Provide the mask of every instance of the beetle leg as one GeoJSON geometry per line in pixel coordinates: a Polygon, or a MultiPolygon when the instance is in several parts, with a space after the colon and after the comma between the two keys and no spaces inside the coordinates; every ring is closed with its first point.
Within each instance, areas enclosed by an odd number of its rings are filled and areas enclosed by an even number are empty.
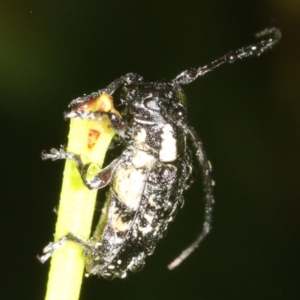
{"type": "Polygon", "coordinates": [[[86,119],[97,120],[101,121],[105,117],[109,119],[110,125],[117,134],[123,137],[124,136],[124,132],[127,126],[127,122],[120,116],[114,113],[108,112],[88,112],[84,111],[74,110],[75,111],[65,112],[64,114],[64,118],[71,118],[86,119]]]}
{"type": "Polygon", "coordinates": [[[65,242],[70,241],[74,242],[85,250],[93,252],[95,251],[95,247],[88,243],[78,238],[71,233],[69,233],[61,238],[56,242],[52,242],[47,245],[43,250],[44,255],[41,256],[37,255],[37,259],[42,263],[46,261],[52,256],[55,251],[65,244],[65,242]]]}
{"type": "Polygon", "coordinates": [[[129,73],[122,76],[111,83],[105,88],[100,90],[96,93],[92,93],[92,94],[81,97],[79,97],[73,100],[69,105],[70,108],[77,107],[75,106],[81,105],[85,102],[89,101],[92,98],[94,98],[104,93],[106,93],[112,95],[115,91],[117,89],[123,85],[137,85],[141,83],[142,83],[143,77],[138,74],[134,73],[129,73]]]}
{"type": "Polygon", "coordinates": [[[263,39],[258,42],[246,47],[241,48],[235,51],[231,51],[222,57],[217,59],[209,64],[205,66],[198,68],[192,68],[185,71],[178,75],[172,82],[174,84],[187,84],[195,80],[197,77],[205,75],[208,72],[213,70],[221,65],[225,63],[234,63],[238,59],[242,59],[247,57],[256,56],[260,56],[264,52],[270,49],[280,40],[281,36],[281,32],[276,28],[268,28],[260,32],[255,35],[256,38],[260,38],[264,37],[266,39],[263,39]]]}
{"type": "Polygon", "coordinates": [[[186,130],[190,137],[196,150],[196,156],[199,163],[202,169],[203,180],[205,195],[205,210],[203,227],[202,231],[196,240],[187,248],[171,263],[167,266],[170,270],[176,267],[192,253],[199,245],[209,232],[211,229],[212,217],[213,203],[214,205],[213,191],[212,186],[213,188],[214,183],[211,178],[211,164],[207,158],[200,139],[198,135],[192,127],[181,125],[186,130]]]}
{"type": "Polygon", "coordinates": [[[134,73],[129,73],[127,74],[122,76],[108,85],[106,88],[100,90],[99,92],[101,95],[104,91],[105,92],[109,94],[113,94],[115,90],[124,84],[127,85],[136,85],[140,84],[143,80],[143,77],[138,74],[134,73]]]}
{"type": "Polygon", "coordinates": [[[78,155],[77,154],[74,158],[77,167],[84,183],[89,189],[100,189],[104,187],[111,182],[112,176],[115,169],[119,163],[121,159],[119,158],[116,159],[111,163],[103,169],[98,172],[93,178],[89,179],[87,179],[89,168],[93,163],[89,163],[84,165],[80,165],[83,163],[78,155]]]}
{"type": "Polygon", "coordinates": [[[74,154],[66,152],[64,146],[61,145],[59,150],[58,150],[54,148],[50,149],[50,153],[48,153],[45,151],[42,152],[41,157],[42,160],[46,160],[50,159],[53,161],[61,159],[73,159],[74,154]]]}
{"type": "Polygon", "coordinates": [[[62,146],[59,150],[52,148],[49,153],[45,152],[42,152],[42,160],[53,159],[51,160],[68,159],[72,159],[75,163],[78,170],[84,183],[89,189],[100,189],[104,187],[110,183],[113,173],[121,158],[118,158],[114,160],[107,166],[99,171],[93,178],[87,179],[87,177],[89,174],[89,170],[90,166],[95,163],[89,163],[85,164],[83,163],[80,155],[65,151],[65,150],[62,146]]]}

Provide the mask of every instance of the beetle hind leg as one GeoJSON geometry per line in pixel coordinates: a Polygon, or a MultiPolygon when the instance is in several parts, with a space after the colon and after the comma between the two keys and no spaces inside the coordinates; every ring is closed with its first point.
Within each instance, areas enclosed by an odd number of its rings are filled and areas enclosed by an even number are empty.
{"type": "Polygon", "coordinates": [[[94,247],[87,242],[84,241],[80,239],[71,233],[69,233],[61,238],[56,242],[52,242],[47,245],[43,250],[43,255],[41,256],[37,255],[37,259],[42,263],[46,262],[53,254],[54,252],[62,246],[68,241],[71,241],[83,248],[85,250],[90,251],[94,251],[94,247]]]}

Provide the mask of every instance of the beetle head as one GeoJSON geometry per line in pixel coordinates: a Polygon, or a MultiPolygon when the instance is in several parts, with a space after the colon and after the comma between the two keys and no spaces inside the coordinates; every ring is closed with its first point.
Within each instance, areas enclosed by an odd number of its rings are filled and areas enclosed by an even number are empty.
{"type": "Polygon", "coordinates": [[[122,88],[121,97],[121,102],[126,105],[128,112],[135,118],[147,122],[168,122],[175,123],[185,121],[186,113],[186,98],[180,86],[169,83],[145,83],[137,85],[127,85],[122,88]]]}

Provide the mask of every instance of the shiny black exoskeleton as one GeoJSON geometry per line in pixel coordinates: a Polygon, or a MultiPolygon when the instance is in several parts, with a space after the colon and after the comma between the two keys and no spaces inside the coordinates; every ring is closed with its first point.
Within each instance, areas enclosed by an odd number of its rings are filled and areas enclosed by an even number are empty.
{"type": "Polygon", "coordinates": [[[51,153],[43,153],[43,159],[70,159],[74,160],[85,184],[91,189],[99,189],[109,184],[110,188],[102,215],[93,235],[86,243],[70,233],[55,243],[51,243],[44,249],[45,254],[39,259],[43,262],[49,258],[56,249],[68,240],[74,241],[84,249],[86,257],[86,269],[88,274],[93,274],[110,279],[117,277],[125,278],[127,270],[138,271],[143,267],[146,256],[152,253],[159,239],[163,237],[169,223],[173,220],[177,211],[183,204],[183,191],[189,187],[190,178],[193,166],[191,151],[187,145],[187,140],[191,141],[194,148],[195,156],[202,169],[205,197],[205,213],[203,229],[196,241],[191,245],[176,259],[169,265],[170,269],[174,268],[195,249],[211,229],[211,215],[214,201],[212,193],[213,182],[210,177],[211,167],[203,149],[201,141],[194,129],[187,124],[186,113],[186,101],[181,85],[189,83],[224,63],[231,63],[238,59],[250,56],[257,56],[269,49],[279,40],[281,35],[279,30],[272,28],[263,31],[256,36],[266,38],[253,45],[229,53],[204,67],[184,71],[169,83],[143,83],[142,77],[133,73],[126,74],[113,82],[105,88],[96,93],[73,100],[70,105],[73,110],[64,116],[68,118],[95,119],[108,118],[112,127],[118,136],[125,141],[126,146],[121,155],[97,174],[94,178],[87,180],[86,175],[89,164],[83,165],[79,154],[67,153],[62,149],[58,150],[52,148],[51,153]],[[75,109],[103,93],[112,94],[122,86],[120,101],[125,106],[121,116],[114,113],[86,112],[75,109]]]}

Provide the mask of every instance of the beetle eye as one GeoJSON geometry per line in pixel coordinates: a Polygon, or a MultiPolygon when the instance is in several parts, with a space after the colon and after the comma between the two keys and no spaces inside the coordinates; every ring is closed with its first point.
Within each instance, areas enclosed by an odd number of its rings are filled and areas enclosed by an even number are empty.
{"type": "Polygon", "coordinates": [[[168,111],[170,118],[171,116],[173,120],[175,120],[180,121],[185,119],[186,115],[186,113],[185,109],[181,106],[173,107],[174,106],[170,107],[169,112],[168,111]]]}
{"type": "Polygon", "coordinates": [[[156,102],[153,98],[148,98],[150,99],[146,99],[144,102],[145,107],[149,108],[150,109],[155,111],[159,111],[160,109],[157,104],[157,100],[156,102]]]}

